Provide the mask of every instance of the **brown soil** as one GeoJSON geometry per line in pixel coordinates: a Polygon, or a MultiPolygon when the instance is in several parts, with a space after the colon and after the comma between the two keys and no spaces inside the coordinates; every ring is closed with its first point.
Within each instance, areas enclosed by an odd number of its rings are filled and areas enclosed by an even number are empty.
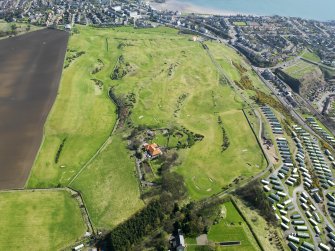
{"type": "Polygon", "coordinates": [[[0,41],[0,157],[0,189],[20,188],[24,186],[42,139],[44,123],[57,94],[58,86],[60,81],[67,44],[68,38],[68,33],[58,30],[44,29],[38,31],[0,41]]]}

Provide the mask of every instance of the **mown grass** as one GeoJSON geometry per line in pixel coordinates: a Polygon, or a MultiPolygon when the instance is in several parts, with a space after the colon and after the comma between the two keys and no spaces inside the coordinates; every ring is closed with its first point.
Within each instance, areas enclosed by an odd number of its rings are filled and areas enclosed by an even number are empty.
{"type": "MultiPolygon", "coordinates": [[[[98,29],[90,27],[77,26],[79,33],[70,38],[69,48],[78,51],[85,51],[85,54],[74,60],[64,71],[58,97],[45,126],[45,137],[28,183],[29,187],[66,185],[94,154],[109,136],[116,119],[114,106],[107,96],[107,90],[111,85],[117,97],[126,97],[131,93],[136,98],[129,119],[134,126],[141,125],[152,128],[184,127],[193,132],[205,136],[201,142],[197,142],[192,148],[179,151],[181,163],[175,170],[183,175],[191,197],[197,199],[214,194],[229,184],[238,176],[249,177],[261,171],[266,164],[255,138],[242,112],[243,103],[230,87],[221,85],[217,71],[201,45],[191,40],[189,35],[179,35],[176,30],[167,28],[149,29],[135,29],[128,27],[109,29],[98,29]],[[131,69],[125,76],[117,80],[110,79],[118,58],[122,56],[127,67],[131,69]],[[218,123],[218,115],[222,118],[224,126],[230,141],[230,147],[222,153],[222,130],[218,123]],[[103,81],[103,90],[98,96],[91,78],[103,81]],[[92,73],[99,58],[103,63],[103,67],[97,74],[92,73]],[[66,138],[58,159],[58,164],[54,161],[61,143],[66,138]],[[177,102],[184,93],[187,97],[181,104],[177,102]]],[[[112,137],[112,142],[81,173],[71,185],[82,193],[90,215],[96,228],[112,228],[129,217],[143,206],[139,198],[139,189],[135,174],[134,162],[126,148],[125,131],[119,130],[112,137]]],[[[230,62],[230,55],[242,63],[242,59],[224,46],[215,45],[215,50],[231,53],[221,60],[228,75],[240,79],[238,71],[230,64],[226,68],[224,63],[230,62]]],[[[251,77],[257,82],[257,79],[250,70],[251,77]]]]}
{"type": "MultiPolygon", "coordinates": [[[[195,144],[192,148],[180,151],[182,163],[176,170],[183,175],[192,198],[199,198],[210,195],[219,191],[239,175],[249,177],[255,174],[265,167],[262,154],[242,112],[242,102],[230,87],[220,85],[217,71],[206,53],[200,44],[189,40],[189,36],[179,35],[170,32],[168,37],[163,33],[151,29],[147,35],[145,30],[141,30],[136,33],[125,33],[123,28],[120,32],[116,29],[113,38],[129,45],[123,47],[120,53],[124,58],[135,70],[120,80],[113,81],[114,90],[118,95],[135,94],[137,101],[132,111],[131,120],[135,125],[142,125],[154,128],[164,128],[176,125],[183,126],[192,131],[205,136],[203,141],[195,144]],[[222,116],[223,121],[232,144],[227,151],[221,153],[222,132],[217,122],[218,115],[222,116]],[[182,105],[178,104],[178,98],[184,94],[188,94],[182,105]],[[180,110],[176,115],[175,111],[178,106],[180,110]],[[228,172],[234,167],[235,173],[228,172]]],[[[218,51],[222,48],[230,53],[223,60],[229,61],[230,54],[239,62],[244,62],[232,49],[222,46],[214,48],[218,51]]],[[[229,65],[226,69],[229,76],[234,75],[237,80],[240,76],[237,70],[229,65]]],[[[248,66],[250,75],[256,82],[257,78],[248,66]]],[[[255,84],[261,88],[261,84],[255,84]]]]}
{"type": "Polygon", "coordinates": [[[212,226],[208,234],[208,239],[213,242],[236,241],[240,241],[242,245],[227,247],[217,247],[218,250],[232,250],[236,251],[245,250],[259,250],[256,242],[246,224],[241,216],[238,212],[233,204],[229,201],[224,203],[224,207],[226,208],[226,217],[217,224],[212,226]]]}
{"type": "Polygon", "coordinates": [[[16,192],[0,192],[0,212],[1,216],[0,225],[0,250],[59,250],[69,245],[84,236],[86,228],[82,218],[80,210],[76,201],[65,191],[20,191],[16,192]]]}
{"type": "Polygon", "coordinates": [[[107,95],[108,88],[109,76],[114,66],[117,56],[115,51],[107,52],[104,37],[99,36],[95,36],[85,30],[81,30],[82,34],[71,36],[68,47],[80,51],[85,51],[85,54],[74,60],[63,72],[61,83],[56,101],[48,117],[44,130],[44,139],[34,164],[30,178],[27,185],[29,187],[50,187],[59,185],[66,185],[69,181],[76,173],[94,154],[103,143],[111,132],[116,119],[115,111],[115,107],[107,95]],[[104,66],[100,72],[93,74],[91,73],[98,58],[104,62],[104,66]],[[104,84],[101,92],[97,93],[95,84],[91,79],[94,78],[101,80],[104,84]],[[58,162],[56,163],[55,159],[60,145],[65,138],[66,140],[64,146],[59,154],[58,162]]]}
{"type": "Polygon", "coordinates": [[[320,71],[319,67],[313,64],[305,62],[306,61],[300,60],[299,61],[291,66],[288,67],[284,69],[284,72],[296,79],[300,79],[304,77],[306,75],[312,73],[316,71],[320,71]]]}
{"type": "MultiPolygon", "coordinates": [[[[238,176],[250,177],[266,166],[262,154],[242,112],[242,102],[230,87],[220,85],[217,71],[200,43],[192,42],[189,36],[177,34],[175,30],[166,28],[134,30],[130,28],[119,28],[121,29],[109,30],[111,34],[109,40],[124,44],[121,49],[117,46],[111,48],[117,51],[134,70],[121,79],[112,81],[111,84],[115,93],[121,97],[134,92],[136,99],[130,118],[134,125],[142,125],[154,128],[162,128],[178,125],[205,136],[203,141],[195,144],[192,148],[180,151],[182,163],[176,170],[184,176],[192,198],[199,198],[216,193],[238,176]],[[221,154],[222,132],[217,122],[218,115],[222,116],[223,122],[229,136],[231,144],[228,150],[221,154]],[[178,104],[179,97],[184,94],[188,94],[182,105],[178,104]],[[178,106],[181,111],[174,112],[178,106]],[[233,173],[228,171],[232,169],[237,170],[233,173]]],[[[230,57],[247,67],[241,58],[229,48],[217,45],[213,45],[217,51],[230,52],[222,59],[225,63],[230,57]]],[[[226,69],[229,76],[235,75],[236,80],[240,78],[238,71],[230,64],[226,69]]],[[[248,66],[249,73],[253,80],[259,81],[248,66]]],[[[254,83],[260,88],[260,83],[254,83]]]]}

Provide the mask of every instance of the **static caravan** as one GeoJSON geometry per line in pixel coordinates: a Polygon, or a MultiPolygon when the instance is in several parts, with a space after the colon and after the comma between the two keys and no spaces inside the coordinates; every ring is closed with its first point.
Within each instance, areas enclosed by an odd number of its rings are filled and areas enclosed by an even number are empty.
{"type": "Polygon", "coordinates": [[[283,216],[281,216],[282,221],[286,224],[290,222],[290,221],[287,217],[283,216]]]}
{"type": "Polygon", "coordinates": [[[312,216],[312,214],[308,211],[306,211],[306,214],[308,218],[311,218],[312,216]]]}
{"type": "Polygon", "coordinates": [[[311,250],[314,250],[315,246],[314,248],[314,245],[308,242],[303,242],[302,245],[303,246],[311,250]]]}
{"type": "Polygon", "coordinates": [[[305,221],[303,220],[293,220],[292,223],[294,225],[304,225],[305,223],[305,221]]]}
{"type": "Polygon", "coordinates": [[[298,243],[300,242],[300,239],[297,237],[290,235],[288,235],[287,239],[293,242],[298,243]]]}
{"type": "Polygon", "coordinates": [[[301,217],[301,215],[297,213],[295,214],[294,214],[290,217],[293,219],[300,219],[301,217]]]}
{"type": "Polygon", "coordinates": [[[289,228],[289,226],[282,222],[281,225],[281,226],[284,230],[288,230],[289,228]]]}
{"type": "Polygon", "coordinates": [[[290,199],[287,200],[282,203],[285,205],[287,205],[293,201],[290,199]]]}
{"type": "Polygon", "coordinates": [[[283,215],[287,215],[287,211],[282,209],[281,208],[280,213],[283,215]]]}
{"type": "Polygon", "coordinates": [[[314,226],[314,231],[315,229],[316,234],[320,234],[321,232],[319,228],[317,227],[319,226],[314,226]]]}
{"type": "Polygon", "coordinates": [[[298,231],[308,231],[308,227],[306,226],[297,226],[294,228],[298,231]]]}
{"type": "Polygon", "coordinates": [[[314,226],[317,226],[318,223],[313,219],[311,218],[309,219],[310,223],[314,226]]]}
{"type": "Polygon", "coordinates": [[[303,238],[308,238],[311,236],[307,233],[303,232],[298,232],[296,233],[298,237],[303,238]]]}
{"type": "Polygon", "coordinates": [[[269,192],[271,189],[266,185],[264,185],[263,188],[265,192],[269,192]]]}
{"type": "Polygon", "coordinates": [[[329,247],[325,244],[324,243],[320,243],[319,246],[320,249],[326,251],[330,251],[331,250],[330,247],[329,247]]]}

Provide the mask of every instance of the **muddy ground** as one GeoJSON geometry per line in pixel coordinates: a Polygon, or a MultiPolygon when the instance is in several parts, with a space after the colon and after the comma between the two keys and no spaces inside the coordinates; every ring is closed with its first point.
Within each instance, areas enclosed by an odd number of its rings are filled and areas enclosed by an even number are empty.
{"type": "Polygon", "coordinates": [[[55,99],[60,81],[67,44],[68,38],[68,33],[62,31],[49,29],[45,29],[0,41],[0,189],[21,188],[24,186],[39,148],[43,134],[43,128],[45,121],[55,99]]]}

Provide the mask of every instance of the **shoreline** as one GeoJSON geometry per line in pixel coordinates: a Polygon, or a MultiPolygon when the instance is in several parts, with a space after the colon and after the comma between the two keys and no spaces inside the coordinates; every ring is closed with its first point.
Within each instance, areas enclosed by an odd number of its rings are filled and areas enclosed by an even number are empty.
{"type": "Polygon", "coordinates": [[[253,15],[251,14],[243,13],[226,10],[222,10],[210,8],[206,8],[202,7],[189,3],[181,3],[180,1],[176,0],[168,0],[164,3],[158,3],[152,0],[151,2],[150,0],[150,6],[155,9],[160,11],[169,10],[174,11],[178,11],[182,13],[193,13],[205,15],[218,15],[229,16],[241,14],[242,15],[253,15]]]}

